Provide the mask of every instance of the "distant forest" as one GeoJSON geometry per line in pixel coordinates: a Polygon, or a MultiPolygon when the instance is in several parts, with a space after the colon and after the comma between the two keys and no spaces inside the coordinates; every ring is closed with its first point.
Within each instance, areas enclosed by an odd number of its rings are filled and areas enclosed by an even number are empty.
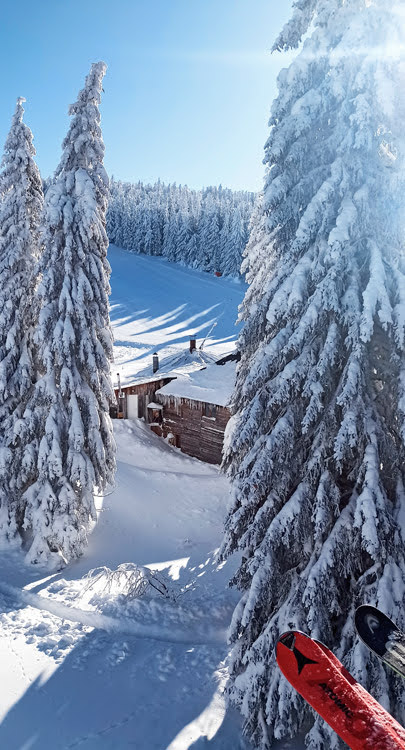
{"type": "Polygon", "coordinates": [[[255,193],[243,191],[236,192],[220,187],[209,187],[202,190],[191,190],[187,186],[165,185],[159,181],[152,185],[126,183],[112,179],[110,186],[110,199],[107,217],[107,231],[110,242],[130,251],[150,255],[165,256],[168,260],[208,272],[219,272],[228,276],[239,277],[243,251],[248,239],[250,219],[255,198],[255,193]]]}

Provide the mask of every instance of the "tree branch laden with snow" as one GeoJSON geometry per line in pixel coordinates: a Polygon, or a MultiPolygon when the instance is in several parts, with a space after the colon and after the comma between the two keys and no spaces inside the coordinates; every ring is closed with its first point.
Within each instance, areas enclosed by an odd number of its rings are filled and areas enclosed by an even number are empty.
{"type": "Polygon", "coordinates": [[[234,484],[222,552],[225,558],[240,549],[243,558],[233,581],[243,594],[232,621],[231,698],[245,716],[246,730],[255,747],[269,748],[274,740],[306,730],[308,749],[337,748],[340,741],[313,716],[276,668],[273,649],[280,632],[293,628],[304,630],[333,648],[348,668],[403,723],[405,716],[404,688],[373,661],[355,638],[353,619],[355,606],[367,601],[381,607],[401,625],[405,625],[404,602],[405,580],[404,531],[399,520],[404,518],[405,415],[404,366],[404,203],[405,187],[403,121],[404,115],[402,35],[405,25],[398,4],[382,0],[298,0],[294,14],[275,46],[280,49],[296,46],[306,32],[307,38],[295,61],[279,75],[279,94],[273,106],[265,155],[267,167],[265,186],[256,212],[243,266],[249,285],[239,317],[245,324],[239,338],[240,357],[232,416],[226,435],[224,464],[234,484]]]}
{"type": "Polygon", "coordinates": [[[38,266],[39,284],[37,292],[40,310],[35,337],[39,362],[39,376],[24,412],[21,434],[31,473],[28,488],[22,487],[23,527],[32,542],[26,559],[32,562],[61,564],[82,554],[90,530],[96,519],[94,495],[113,482],[115,467],[115,448],[108,409],[114,398],[110,375],[112,344],[108,304],[110,267],[107,260],[108,241],[105,226],[108,192],[108,179],[103,165],[104,149],[101,132],[99,107],[106,64],[98,63],[92,66],[83,89],[69,111],[72,121],[63,145],[63,155],[53,181],[47,190],[41,235],[43,250],[38,266]]]}

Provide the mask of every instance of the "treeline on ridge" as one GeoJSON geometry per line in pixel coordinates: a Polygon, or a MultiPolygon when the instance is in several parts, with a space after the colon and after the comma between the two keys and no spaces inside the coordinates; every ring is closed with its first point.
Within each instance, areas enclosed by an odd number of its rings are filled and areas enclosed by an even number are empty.
{"type": "Polygon", "coordinates": [[[107,216],[107,231],[110,242],[129,251],[164,257],[171,261],[209,272],[216,272],[235,277],[239,276],[243,252],[247,242],[251,215],[255,197],[254,193],[243,191],[236,192],[221,186],[195,190],[176,184],[165,185],[159,181],[152,185],[140,183],[133,184],[112,180],[110,184],[110,198],[107,216]]]}

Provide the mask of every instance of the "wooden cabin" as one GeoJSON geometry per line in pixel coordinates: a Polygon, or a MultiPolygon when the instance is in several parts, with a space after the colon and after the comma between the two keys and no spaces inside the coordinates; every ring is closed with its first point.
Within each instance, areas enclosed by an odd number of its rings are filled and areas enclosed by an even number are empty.
{"type": "MultiPolygon", "coordinates": [[[[117,403],[117,413],[111,415],[129,419],[143,418],[154,432],[187,454],[211,464],[221,464],[225,429],[231,415],[230,410],[227,405],[233,392],[235,377],[235,360],[238,356],[234,353],[216,362],[206,355],[206,363],[200,354],[194,359],[184,361],[184,355],[176,370],[164,373],[150,372],[129,385],[115,388],[117,403]]],[[[195,353],[195,339],[190,340],[190,354],[195,353]]],[[[170,366],[177,362],[170,358],[170,366]]]]}
{"type": "Polygon", "coordinates": [[[179,448],[185,453],[208,463],[215,464],[221,464],[225,429],[231,415],[229,410],[226,406],[213,404],[188,398],[179,398],[168,395],[156,394],[162,407],[161,421],[157,422],[155,416],[150,426],[156,434],[163,436],[172,444],[179,448]]]}
{"type": "Polygon", "coordinates": [[[167,439],[187,454],[211,464],[221,464],[225,429],[231,415],[230,409],[227,405],[233,390],[235,378],[235,366],[233,362],[221,367],[215,364],[197,372],[180,376],[156,392],[155,401],[163,407],[159,415],[151,409],[151,426],[154,431],[167,439]]]}

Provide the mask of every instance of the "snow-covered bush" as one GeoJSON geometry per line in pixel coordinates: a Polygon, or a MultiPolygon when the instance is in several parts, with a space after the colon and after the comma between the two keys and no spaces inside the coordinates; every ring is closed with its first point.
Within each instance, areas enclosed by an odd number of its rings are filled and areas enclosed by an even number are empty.
{"type": "Polygon", "coordinates": [[[179,595],[179,590],[174,587],[169,577],[160,572],[131,563],[124,563],[119,565],[116,570],[112,570],[105,566],[90,570],[85,579],[83,593],[91,591],[100,596],[114,594],[123,598],[125,602],[140,598],[151,589],[167,599],[175,601],[179,595]]]}

